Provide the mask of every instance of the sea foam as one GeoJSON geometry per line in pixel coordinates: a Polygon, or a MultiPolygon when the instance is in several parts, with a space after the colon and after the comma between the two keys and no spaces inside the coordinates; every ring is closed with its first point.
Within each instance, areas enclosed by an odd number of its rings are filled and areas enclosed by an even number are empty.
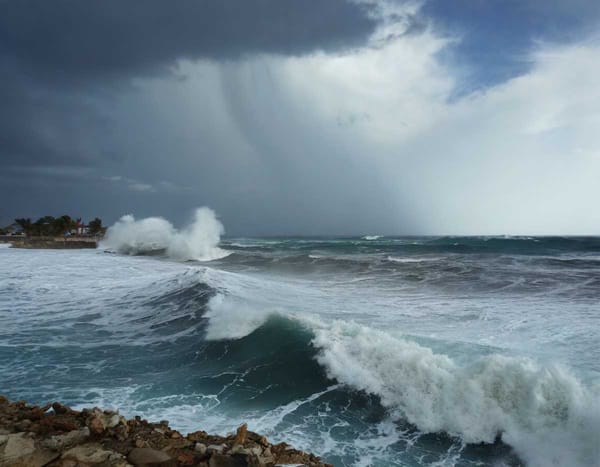
{"type": "Polygon", "coordinates": [[[168,256],[177,260],[191,260],[208,261],[218,259],[226,256],[230,253],[218,247],[221,236],[224,232],[224,227],[210,208],[204,207],[196,209],[192,223],[180,230],[176,229],[169,221],[159,217],[151,217],[137,220],[131,215],[125,215],[109,228],[104,239],[100,244],[101,248],[125,254],[146,254],[156,251],[165,251],[168,256]]]}
{"type": "Polygon", "coordinates": [[[498,354],[482,357],[467,366],[461,366],[446,355],[436,354],[429,348],[356,323],[338,321],[315,331],[313,343],[319,350],[317,359],[331,378],[350,386],[379,396],[383,405],[424,432],[444,432],[457,437],[468,443],[493,443],[497,437],[513,447],[521,458],[530,466],[595,466],[600,459],[600,449],[597,436],[600,431],[600,396],[584,386],[565,369],[557,366],[543,367],[529,359],[503,356],[498,354]]]}

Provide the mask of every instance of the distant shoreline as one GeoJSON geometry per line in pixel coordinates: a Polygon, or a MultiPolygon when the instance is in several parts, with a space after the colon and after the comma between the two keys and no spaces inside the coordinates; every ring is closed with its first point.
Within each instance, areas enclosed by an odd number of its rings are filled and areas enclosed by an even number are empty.
{"type": "Polygon", "coordinates": [[[100,239],[92,236],[80,236],[76,235],[66,236],[20,236],[2,235],[0,238],[0,243],[10,243],[13,248],[32,249],[95,249],[100,239]]]}

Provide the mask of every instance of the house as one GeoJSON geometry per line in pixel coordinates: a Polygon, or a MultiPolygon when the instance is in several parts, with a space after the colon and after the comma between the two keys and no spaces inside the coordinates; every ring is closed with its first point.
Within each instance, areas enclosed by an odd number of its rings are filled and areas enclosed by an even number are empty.
{"type": "Polygon", "coordinates": [[[24,235],[25,233],[22,227],[16,223],[13,223],[3,229],[6,233],[8,235],[24,235]]]}

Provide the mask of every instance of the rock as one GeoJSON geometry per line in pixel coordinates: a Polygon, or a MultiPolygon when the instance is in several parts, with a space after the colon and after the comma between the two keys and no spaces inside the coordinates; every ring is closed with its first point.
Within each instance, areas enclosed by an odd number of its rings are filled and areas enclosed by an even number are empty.
{"type": "Polygon", "coordinates": [[[35,449],[34,440],[25,436],[25,433],[18,433],[14,434],[7,435],[7,440],[1,457],[6,460],[16,459],[27,456],[33,453],[35,449]]]}
{"type": "Polygon", "coordinates": [[[53,402],[52,407],[53,411],[57,414],[66,414],[73,411],[71,409],[57,402],[53,402]]]}
{"type": "Polygon", "coordinates": [[[259,456],[263,454],[263,449],[262,447],[257,445],[249,448],[250,453],[255,456],[259,456]]]}
{"type": "Polygon", "coordinates": [[[14,426],[17,430],[22,431],[27,431],[27,430],[30,426],[32,422],[28,419],[24,419],[20,421],[16,423],[15,424],[14,426]]]}
{"type": "Polygon", "coordinates": [[[128,420],[113,411],[104,411],[98,408],[84,409],[79,412],[57,403],[45,407],[27,406],[25,402],[3,403],[0,398],[0,467],[132,467],[131,463],[137,467],[272,467],[276,464],[316,467],[332,467],[321,462],[316,456],[296,450],[283,442],[273,446],[261,435],[248,431],[246,424],[242,424],[235,433],[226,437],[208,434],[203,431],[192,432],[184,437],[165,422],[161,424],[149,422],[140,418],[128,420]],[[22,427],[18,433],[13,432],[22,427]]]}
{"type": "Polygon", "coordinates": [[[42,445],[48,448],[55,450],[61,450],[67,447],[84,442],[90,435],[90,430],[87,426],[83,428],[78,430],[74,430],[67,433],[63,435],[59,435],[53,436],[46,440],[42,442],[42,445]]]}
{"type": "Polygon", "coordinates": [[[129,462],[135,466],[164,466],[173,465],[173,460],[167,453],[155,449],[147,448],[134,448],[129,454],[127,458],[129,462]]]}
{"type": "Polygon", "coordinates": [[[244,423],[237,429],[236,436],[234,444],[243,446],[245,444],[247,436],[247,425],[248,424],[244,423]]]}
{"type": "Polygon", "coordinates": [[[222,453],[227,447],[227,445],[223,444],[219,445],[209,445],[207,448],[207,452],[210,453],[222,453]]]}
{"type": "Polygon", "coordinates": [[[122,421],[125,428],[127,425],[124,418],[117,413],[108,411],[103,412],[96,408],[91,411],[86,411],[85,414],[88,415],[86,422],[87,425],[94,434],[102,434],[107,429],[116,428],[122,421]]]}
{"type": "Polygon", "coordinates": [[[93,417],[88,423],[89,428],[92,433],[98,435],[103,433],[105,429],[105,425],[103,421],[100,417],[93,417]]]}
{"type": "Polygon", "coordinates": [[[217,453],[214,453],[211,457],[209,461],[209,467],[247,467],[248,463],[245,456],[231,455],[225,455],[217,453]]]}
{"type": "Polygon", "coordinates": [[[202,455],[206,453],[207,449],[207,447],[205,444],[201,443],[196,443],[194,449],[194,450],[202,455]]]}
{"type": "Polygon", "coordinates": [[[252,454],[250,450],[245,448],[241,445],[239,444],[235,444],[228,452],[228,454],[233,454],[250,455],[252,454]]]}
{"type": "Polygon", "coordinates": [[[206,439],[208,435],[205,431],[197,431],[188,434],[187,437],[190,441],[194,441],[197,442],[202,441],[206,439]]]}
{"type": "Polygon", "coordinates": [[[177,461],[179,465],[186,466],[191,466],[195,465],[196,461],[195,457],[192,453],[186,452],[181,454],[177,457],[177,461]]]}
{"type": "Polygon", "coordinates": [[[80,425],[73,419],[68,417],[66,418],[63,416],[57,416],[53,414],[47,416],[40,420],[39,424],[43,431],[50,432],[54,431],[58,431],[67,432],[79,429],[80,425]]]}
{"type": "Polygon", "coordinates": [[[110,461],[114,462],[122,458],[122,456],[116,452],[104,449],[99,443],[90,443],[86,444],[80,445],[70,449],[62,454],[61,458],[69,460],[70,459],[74,460],[82,464],[89,464],[110,463],[110,461]]]}
{"type": "Polygon", "coordinates": [[[25,432],[11,435],[8,435],[5,445],[4,450],[0,455],[0,467],[11,467],[15,466],[30,467],[40,467],[44,466],[57,458],[60,454],[43,449],[36,449],[34,440],[26,436],[25,432]]]}

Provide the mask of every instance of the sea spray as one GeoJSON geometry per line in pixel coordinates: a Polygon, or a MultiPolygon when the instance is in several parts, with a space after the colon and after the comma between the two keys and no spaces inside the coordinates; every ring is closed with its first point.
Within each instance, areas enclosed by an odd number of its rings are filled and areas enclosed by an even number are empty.
{"type": "Polygon", "coordinates": [[[584,386],[565,369],[557,366],[541,367],[530,359],[509,357],[496,354],[482,357],[468,366],[460,366],[448,356],[435,353],[429,348],[353,322],[335,321],[316,330],[313,343],[319,350],[317,359],[331,378],[355,388],[379,396],[383,405],[424,432],[444,432],[457,437],[468,443],[492,443],[499,437],[514,448],[522,459],[532,466],[589,466],[600,460],[600,448],[597,443],[600,430],[600,396],[584,386]]]}
{"type": "Polygon", "coordinates": [[[221,236],[224,232],[224,227],[210,208],[204,207],[196,209],[192,223],[179,231],[168,221],[159,217],[151,217],[137,220],[131,215],[125,215],[109,228],[105,238],[100,244],[102,248],[120,253],[133,255],[164,251],[170,257],[177,260],[191,260],[208,261],[217,259],[227,256],[228,252],[218,247],[221,236]]]}

